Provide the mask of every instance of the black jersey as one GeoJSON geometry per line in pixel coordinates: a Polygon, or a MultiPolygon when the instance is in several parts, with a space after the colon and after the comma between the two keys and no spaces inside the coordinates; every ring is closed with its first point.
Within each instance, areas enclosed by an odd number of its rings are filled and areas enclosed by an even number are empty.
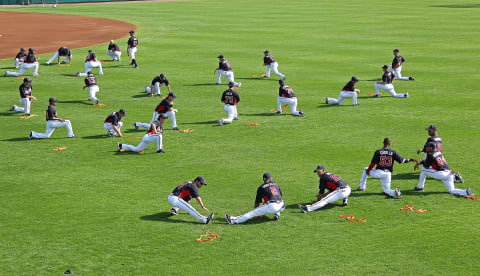
{"type": "Polygon", "coordinates": [[[435,134],[435,135],[430,136],[427,140],[422,151],[425,152],[426,152],[426,144],[430,142],[434,142],[436,146],[435,151],[443,152],[442,151],[442,138],[435,134]]]}
{"type": "Polygon", "coordinates": [[[86,58],[85,62],[96,61],[96,54],[92,52],[93,53],[88,54],[86,58]]]}
{"type": "Polygon", "coordinates": [[[376,166],[375,168],[381,170],[393,172],[393,169],[394,161],[397,161],[399,163],[408,163],[410,159],[406,159],[402,157],[394,150],[388,147],[385,147],[376,151],[375,151],[374,155],[371,161],[371,166],[372,164],[376,166]]]}
{"type": "Polygon", "coordinates": [[[172,191],[172,195],[177,196],[188,202],[191,198],[196,198],[200,196],[199,193],[197,185],[193,182],[188,181],[183,183],[178,186],[172,191]]]}
{"type": "Polygon", "coordinates": [[[88,87],[97,85],[97,80],[95,76],[90,76],[86,77],[84,81],[86,86],[88,87]]]}
{"type": "Polygon", "coordinates": [[[259,186],[256,196],[255,203],[259,204],[262,202],[262,198],[265,202],[281,202],[282,200],[282,193],[280,188],[277,183],[273,182],[268,182],[259,186]]]}
{"type": "Polygon", "coordinates": [[[355,85],[353,81],[349,81],[343,88],[342,91],[351,91],[351,92],[355,91],[355,89],[354,85],[355,85]]]}
{"type": "Polygon", "coordinates": [[[319,194],[324,194],[326,188],[330,191],[333,191],[339,188],[341,189],[344,188],[348,187],[348,184],[342,179],[336,175],[331,173],[326,172],[320,177],[319,182],[319,194]]]}
{"type": "Polygon", "coordinates": [[[15,58],[18,59],[22,59],[26,57],[26,56],[25,52],[18,52],[15,58]]]}
{"type": "Polygon", "coordinates": [[[53,105],[49,105],[46,111],[46,119],[47,121],[52,120],[52,119],[57,117],[57,113],[53,105]]]}
{"type": "Polygon", "coordinates": [[[127,45],[131,48],[136,47],[138,44],[138,38],[135,36],[131,36],[128,40],[127,45]]]}
{"type": "Polygon", "coordinates": [[[227,60],[223,60],[219,62],[219,68],[224,71],[232,71],[232,68],[230,64],[227,60]]]}
{"type": "Polygon", "coordinates": [[[161,76],[158,76],[154,77],[154,78],[151,83],[153,85],[157,82],[159,82],[160,85],[163,84],[167,85],[168,87],[169,83],[169,82],[167,78],[166,77],[164,78],[159,77],[161,76]]]}
{"type": "Polygon", "coordinates": [[[163,126],[159,120],[154,120],[151,124],[150,128],[147,132],[147,134],[162,134],[163,132],[163,126]],[[156,129],[156,133],[155,131],[156,129]]]}
{"type": "Polygon", "coordinates": [[[36,62],[36,58],[33,52],[32,54],[30,51],[26,57],[24,62],[27,63],[32,63],[36,62]]]}
{"type": "Polygon", "coordinates": [[[239,94],[235,91],[231,89],[227,89],[229,90],[224,91],[221,97],[221,101],[226,104],[231,105],[237,105],[240,100],[239,94]]]}
{"type": "Polygon", "coordinates": [[[118,124],[121,120],[121,114],[120,116],[119,112],[111,112],[106,118],[104,122],[105,123],[110,123],[115,126],[118,126],[118,124]]]}
{"type": "Polygon", "coordinates": [[[279,87],[279,97],[292,98],[296,98],[296,96],[293,90],[290,86],[286,85],[284,85],[279,87]]]}
{"type": "Polygon", "coordinates": [[[434,152],[428,153],[426,158],[423,162],[425,168],[429,168],[431,166],[433,170],[442,171],[450,170],[449,166],[447,164],[445,159],[442,154],[443,153],[436,151],[438,152],[434,152]]]}
{"type": "Polygon", "coordinates": [[[70,56],[71,54],[69,48],[65,47],[62,47],[58,49],[59,56],[70,56]]]}
{"type": "Polygon", "coordinates": [[[391,84],[393,82],[394,78],[394,74],[392,72],[388,71],[386,73],[385,71],[382,77],[382,81],[386,83],[384,84],[391,84]]]}
{"type": "Polygon", "coordinates": [[[160,114],[161,113],[165,113],[169,111],[170,111],[173,106],[173,103],[168,100],[168,97],[167,97],[160,102],[155,109],[156,112],[160,114]]]}
{"type": "Polygon", "coordinates": [[[27,98],[27,97],[32,95],[32,86],[30,84],[26,85],[24,83],[19,86],[20,97],[23,98],[27,98]]]}
{"type": "Polygon", "coordinates": [[[268,55],[264,57],[264,64],[270,65],[271,64],[275,62],[276,62],[273,56],[272,55],[268,55]]]}
{"type": "Polygon", "coordinates": [[[394,69],[400,66],[401,66],[401,64],[405,62],[405,60],[402,56],[398,55],[399,56],[395,56],[392,62],[392,68],[394,68],[394,69]]]}
{"type": "Polygon", "coordinates": [[[110,51],[121,51],[118,45],[114,43],[113,44],[109,44],[108,49],[110,51]]]}

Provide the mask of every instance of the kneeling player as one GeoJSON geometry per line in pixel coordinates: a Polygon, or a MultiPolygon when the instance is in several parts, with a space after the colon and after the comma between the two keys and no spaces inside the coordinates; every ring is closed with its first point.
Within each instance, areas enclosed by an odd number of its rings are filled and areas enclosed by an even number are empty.
{"type": "Polygon", "coordinates": [[[281,104],[284,103],[290,105],[292,115],[297,116],[304,117],[305,113],[301,110],[297,111],[297,99],[295,94],[292,88],[284,83],[284,79],[280,80],[279,81],[279,95],[277,98],[277,114],[281,114],[282,112],[281,104]]]}
{"type": "Polygon", "coordinates": [[[89,101],[94,101],[97,105],[99,102],[98,98],[96,98],[96,93],[99,92],[99,88],[97,83],[97,79],[94,75],[92,71],[87,72],[87,76],[84,81],[86,83],[85,84],[82,89],[84,89],[88,87],[89,91],[89,101]]]}
{"type": "Polygon", "coordinates": [[[107,130],[107,134],[111,137],[116,137],[114,136],[122,137],[121,128],[123,126],[123,122],[121,122],[122,117],[126,117],[126,113],[125,109],[121,109],[117,112],[113,112],[108,115],[104,122],[104,129],[107,130]]]}
{"type": "Polygon", "coordinates": [[[358,105],[357,98],[357,94],[359,94],[360,90],[355,88],[355,84],[360,80],[357,77],[353,76],[349,82],[345,85],[339,95],[338,99],[326,97],[325,102],[326,104],[331,103],[339,105],[345,98],[352,97],[352,103],[354,106],[358,105]]]}
{"type": "Polygon", "coordinates": [[[351,189],[347,183],[335,174],[329,173],[325,171],[325,167],[319,164],[314,171],[320,177],[319,192],[317,199],[319,200],[311,205],[306,205],[298,204],[298,207],[305,213],[309,212],[314,211],[323,207],[328,204],[341,199],[343,200],[343,206],[346,206],[348,203],[348,197],[351,193],[351,189]],[[325,189],[329,189],[327,193],[325,193],[325,189]]]}
{"type": "Polygon", "coordinates": [[[150,85],[145,87],[145,91],[146,93],[150,93],[152,97],[156,93],[157,96],[161,96],[160,86],[165,85],[167,88],[169,93],[171,93],[171,89],[170,84],[168,80],[165,75],[166,74],[161,73],[159,76],[155,76],[153,80],[151,81],[150,85]]]}
{"type": "Polygon", "coordinates": [[[167,117],[165,114],[161,114],[158,116],[158,120],[155,120],[151,123],[149,131],[143,136],[140,144],[136,147],[131,145],[119,143],[117,145],[117,150],[119,151],[123,150],[128,151],[142,152],[151,142],[156,142],[157,146],[157,153],[166,153],[163,150],[162,135],[163,137],[163,125],[167,117]]]}
{"type": "Polygon", "coordinates": [[[383,68],[384,73],[382,76],[382,81],[380,82],[376,82],[374,86],[375,90],[375,94],[374,97],[379,97],[380,94],[379,89],[385,90],[389,93],[394,97],[401,98],[408,98],[409,96],[408,92],[406,93],[402,93],[398,94],[396,93],[393,85],[394,75],[393,73],[388,70],[388,67],[389,66],[385,65],[381,68],[383,68]]]}
{"type": "Polygon", "coordinates": [[[21,97],[19,101],[24,107],[19,107],[15,105],[14,104],[10,110],[10,111],[14,111],[21,112],[25,113],[25,116],[30,116],[30,112],[31,100],[37,101],[36,96],[35,98],[32,94],[32,80],[28,78],[23,78],[23,84],[19,86],[20,96],[21,97]]]}
{"type": "Polygon", "coordinates": [[[237,105],[240,100],[239,94],[231,88],[235,87],[233,82],[229,82],[229,87],[230,88],[225,91],[224,91],[221,97],[221,102],[224,103],[224,109],[228,114],[228,118],[220,119],[219,122],[220,127],[224,124],[228,124],[232,123],[233,120],[239,120],[237,109],[237,105]]]}

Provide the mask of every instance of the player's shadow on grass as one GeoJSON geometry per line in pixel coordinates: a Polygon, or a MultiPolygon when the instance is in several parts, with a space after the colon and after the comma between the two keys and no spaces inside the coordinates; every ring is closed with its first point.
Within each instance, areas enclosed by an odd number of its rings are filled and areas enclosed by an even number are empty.
{"type": "Polygon", "coordinates": [[[455,4],[451,5],[432,5],[429,7],[444,8],[480,8],[480,4],[460,4],[456,5],[455,4]]]}
{"type": "Polygon", "coordinates": [[[419,173],[417,172],[410,172],[406,173],[402,173],[396,174],[392,176],[392,180],[398,180],[396,179],[402,180],[406,180],[417,179],[417,181],[419,177],[419,173]]]}
{"type": "Polygon", "coordinates": [[[0,112],[0,116],[9,116],[18,115],[22,114],[23,117],[24,116],[26,115],[23,115],[23,113],[15,112],[11,111],[13,112],[0,112]]]}
{"type": "Polygon", "coordinates": [[[25,137],[18,137],[6,139],[0,139],[0,142],[4,142],[2,141],[9,142],[14,142],[25,141],[29,141],[28,138],[28,136],[23,136],[25,137]]]}
{"type": "Polygon", "coordinates": [[[91,105],[94,105],[86,100],[84,101],[78,100],[64,101],[60,101],[59,99],[58,103],[74,104],[81,104],[93,106],[91,105]]]}
{"type": "Polygon", "coordinates": [[[188,214],[182,214],[174,216],[171,215],[170,212],[161,212],[159,213],[154,214],[150,215],[146,215],[139,218],[142,220],[151,221],[160,221],[172,223],[186,223],[197,224],[201,224],[201,222],[197,221],[182,220],[178,218],[184,215],[191,216],[188,214]]]}
{"type": "Polygon", "coordinates": [[[237,78],[235,79],[246,80],[259,80],[274,81],[278,81],[279,79],[268,78],[258,77],[245,77],[241,78],[237,78]]]}
{"type": "MultiPolygon", "coordinates": [[[[335,201],[335,203],[328,204],[320,209],[312,212],[322,211],[320,210],[326,210],[334,208],[338,208],[338,207],[342,208],[344,206],[341,206],[341,202],[340,200],[338,205],[335,201]]],[[[298,211],[299,213],[303,213],[303,211],[299,208],[298,207],[298,203],[294,203],[296,204],[289,204],[288,206],[287,204],[285,209],[289,209],[298,211]]],[[[299,203],[305,206],[306,205],[310,205],[316,202],[311,201],[313,202],[309,202],[299,203]]]]}
{"type": "Polygon", "coordinates": [[[157,96],[151,97],[151,94],[149,93],[144,92],[146,91],[140,91],[137,93],[141,93],[142,94],[133,95],[132,98],[146,98],[146,97],[150,98],[154,98],[157,96]]]}
{"type": "Polygon", "coordinates": [[[182,124],[187,125],[199,125],[203,124],[207,125],[210,124],[214,124],[218,125],[219,121],[217,120],[211,120],[211,121],[195,122],[186,122],[182,124]]]}
{"type": "Polygon", "coordinates": [[[224,84],[208,83],[197,83],[199,84],[195,84],[183,85],[186,86],[220,86],[218,87],[223,86],[228,86],[228,83],[224,84]]]}
{"type": "Polygon", "coordinates": [[[380,193],[371,192],[367,192],[363,191],[363,192],[352,190],[351,195],[350,193],[349,198],[352,197],[370,196],[382,196],[382,195],[386,197],[387,198],[392,198],[382,192],[380,193]]]}
{"type": "Polygon", "coordinates": [[[363,79],[359,81],[366,81],[370,82],[377,81],[382,81],[382,79],[380,78],[376,78],[378,79],[369,79],[363,80],[363,79]]]}
{"type": "Polygon", "coordinates": [[[327,104],[323,103],[316,107],[318,108],[322,108],[337,107],[344,107],[357,108],[351,104],[339,104],[341,105],[333,104],[327,104]]]}
{"type": "Polygon", "coordinates": [[[421,191],[417,191],[412,188],[413,189],[405,190],[407,189],[402,189],[401,192],[403,196],[423,196],[439,194],[448,194],[448,191],[433,191],[429,192],[421,191]]]}
{"type": "Polygon", "coordinates": [[[282,114],[283,115],[277,114],[275,113],[277,112],[264,112],[262,113],[247,114],[243,114],[240,116],[278,116],[287,115],[291,115],[290,113],[282,114]]]}
{"type": "Polygon", "coordinates": [[[111,138],[105,134],[100,134],[98,135],[85,136],[79,137],[82,139],[96,139],[111,138]]]}

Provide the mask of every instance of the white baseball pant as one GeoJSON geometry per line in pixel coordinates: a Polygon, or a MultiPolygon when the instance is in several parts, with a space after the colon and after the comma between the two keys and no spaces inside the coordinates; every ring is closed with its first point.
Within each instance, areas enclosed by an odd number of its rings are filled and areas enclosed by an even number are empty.
{"type": "MultiPolygon", "coordinates": [[[[110,134],[115,136],[117,134],[113,127],[112,123],[104,123],[104,129],[108,131],[110,134]]],[[[123,122],[118,122],[117,128],[119,129],[123,126],[123,122]]]]}
{"type": "Polygon", "coordinates": [[[137,51],[137,47],[132,47],[128,49],[130,57],[132,60],[135,59],[135,54],[137,51]]]}
{"type": "Polygon", "coordinates": [[[19,107],[15,105],[14,106],[14,110],[20,112],[24,112],[25,114],[30,113],[30,111],[31,101],[27,98],[20,98],[19,102],[25,107],[19,107]]]}
{"type": "Polygon", "coordinates": [[[22,75],[25,71],[29,69],[34,68],[33,76],[38,76],[38,72],[39,64],[38,62],[31,63],[27,63],[23,62],[25,63],[21,63],[19,72],[15,72],[7,71],[5,72],[6,76],[13,76],[18,77],[22,75]]]}
{"type": "Polygon", "coordinates": [[[85,62],[85,72],[83,73],[78,74],[78,76],[87,76],[87,73],[92,70],[90,69],[93,68],[98,67],[99,73],[97,74],[101,75],[105,74],[103,72],[102,66],[100,61],[88,61],[90,62],[85,62]]]}
{"type": "Polygon", "coordinates": [[[227,78],[229,81],[234,83],[234,86],[239,87],[240,85],[240,84],[235,82],[234,78],[234,74],[233,71],[225,71],[221,69],[220,69],[218,70],[217,71],[217,84],[221,84],[221,76],[227,77],[227,78]]]}
{"type": "MultiPolygon", "coordinates": [[[[47,61],[46,64],[51,64],[54,60],[58,58],[59,54],[58,50],[57,52],[55,52],[54,56],[47,61]]],[[[61,62],[63,62],[65,63],[69,61],[69,56],[65,56],[67,57],[61,62]]]]}
{"type": "Polygon", "coordinates": [[[304,206],[306,207],[308,212],[314,211],[321,208],[330,203],[346,198],[350,195],[351,191],[351,187],[347,187],[342,189],[337,189],[329,193],[319,201],[318,201],[313,204],[304,206]]]}
{"type": "Polygon", "coordinates": [[[187,202],[185,201],[181,198],[172,194],[171,193],[168,197],[168,201],[174,208],[178,208],[188,213],[197,219],[205,223],[207,222],[207,217],[202,215],[194,208],[187,202]]]}
{"type": "Polygon", "coordinates": [[[232,123],[233,120],[238,117],[238,115],[236,105],[233,105],[225,104],[224,109],[228,114],[228,118],[224,119],[222,119],[223,121],[223,123],[228,123],[226,124],[232,123]]]}
{"type": "MultiPolygon", "coordinates": [[[[396,196],[395,195],[395,191],[391,189],[391,172],[388,171],[378,170],[374,168],[370,170],[370,176],[376,178],[380,179],[381,183],[384,193],[392,197],[396,196]]],[[[360,184],[359,188],[363,190],[366,189],[366,184],[368,176],[366,172],[366,170],[369,168],[365,167],[363,171],[362,178],[361,176],[360,184]]]]}
{"type": "Polygon", "coordinates": [[[258,207],[242,215],[235,217],[231,216],[231,217],[232,224],[239,224],[245,222],[254,217],[258,216],[262,216],[266,214],[270,214],[273,213],[279,216],[280,216],[280,212],[284,210],[285,209],[285,205],[283,201],[279,202],[269,202],[258,207]]]}
{"type": "Polygon", "coordinates": [[[96,93],[99,92],[99,87],[97,85],[93,85],[88,87],[89,91],[89,99],[90,101],[94,101],[96,102],[99,100],[96,97],[96,93]]]}
{"type": "MultiPolygon", "coordinates": [[[[135,122],[136,126],[140,128],[144,128],[146,129],[150,128],[152,122],[158,119],[158,117],[160,114],[155,111],[154,110],[152,119],[150,123],[145,123],[135,122]]],[[[175,112],[171,111],[164,113],[166,116],[171,118],[172,122],[172,128],[178,127],[177,126],[176,120],[176,116],[175,112]]]]}
{"type": "Polygon", "coordinates": [[[15,58],[14,61],[15,68],[17,68],[24,62],[22,62],[17,58],[15,58]]]}
{"type": "Polygon", "coordinates": [[[285,75],[284,75],[278,71],[278,63],[276,62],[273,63],[269,65],[266,65],[266,72],[265,76],[268,77],[270,77],[270,71],[272,70],[274,73],[282,78],[285,78],[285,75]]]}
{"type": "Polygon", "coordinates": [[[291,110],[291,114],[295,116],[299,116],[300,114],[297,110],[297,100],[296,96],[295,98],[277,97],[277,109],[278,111],[282,111],[282,103],[288,104],[289,105],[291,110]]]}
{"type": "Polygon", "coordinates": [[[402,98],[406,97],[406,94],[402,93],[398,94],[395,92],[393,84],[379,84],[375,83],[375,93],[378,97],[379,93],[379,89],[385,90],[389,93],[394,97],[402,98]]]}
{"type": "Polygon", "coordinates": [[[158,151],[163,148],[162,138],[162,134],[150,134],[148,133],[143,136],[142,140],[139,145],[135,146],[137,147],[127,144],[122,144],[122,149],[126,150],[131,151],[139,152],[144,150],[150,143],[156,142],[157,147],[156,148],[157,152],[158,151]]]}
{"type": "Polygon", "coordinates": [[[339,95],[339,96],[338,100],[334,98],[327,98],[328,102],[331,103],[336,104],[340,104],[343,100],[347,98],[352,97],[352,104],[355,105],[357,104],[357,94],[356,92],[348,91],[341,91],[339,95]]]}
{"type": "MultiPolygon", "coordinates": [[[[165,83],[160,84],[160,82],[155,82],[155,84],[153,84],[154,88],[154,89],[153,93],[155,94],[156,93],[157,95],[161,95],[160,86],[165,85],[165,83]]],[[[150,86],[146,86],[145,89],[146,92],[148,93],[152,93],[152,90],[151,92],[150,86]]],[[[152,83],[149,84],[152,85],[152,83]]]]}
{"type": "Polygon", "coordinates": [[[55,120],[49,120],[46,125],[46,129],[45,133],[40,133],[33,131],[32,132],[32,137],[35,138],[49,138],[55,130],[57,128],[65,126],[67,129],[68,133],[68,137],[70,137],[74,136],[73,130],[72,127],[70,120],[59,121],[55,120]]]}
{"type": "Polygon", "coordinates": [[[107,54],[114,60],[122,61],[121,60],[121,56],[122,52],[120,51],[113,51],[111,52],[107,51],[107,54]]]}
{"type": "Polygon", "coordinates": [[[401,80],[409,80],[409,77],[402,77],[401,73],[402,69],[402,66],[401,65],[394,69],[393,68],[391,64],[389,67],[389,71],[393,72],[394,74],[396,79],[401,80]]]}
{"type": "Polygon", "coordinates": [[[467,196],[467,194],[466,190],[456,189],[454,185],[454,175],[449,170],[443,171],[437,171],[431,168],[427,169],[423,167],[422,168],[420,172],[419,183],[417,186],[419,188],[424,188],[426,177],[427,175],[435,179],[440,180],[443,182],[450,194],[461,196],[467,196]]]}

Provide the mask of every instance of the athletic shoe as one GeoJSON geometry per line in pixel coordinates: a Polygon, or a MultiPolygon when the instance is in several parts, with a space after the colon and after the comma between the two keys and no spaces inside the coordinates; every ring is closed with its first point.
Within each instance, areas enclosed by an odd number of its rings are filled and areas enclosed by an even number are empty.
{"type": "Polygon", "coordinates": [[[97,99],[95,104],[99,105],[97,104],[99,104],[99,99],[98,101],[97,99]]]}
{"type": "Polygon", "coordinates": [[[299,116],[301,117],[305,117],[305,113],[301,110],[299,110],[299,116]]]}
{"type": "Polygon", "coordinates": [[[377,99],[380,95],[379,94],[375,94],[373,97],[377,97],[377,99]]]}
{"type": "Polygon", "coordinates": [[[37,73],[35,74],[34,72],[33,76],[39,76],[39,74],[37,73]]]}
{"type": "Polygon", "coordinates": [[[325,100],[325,104],[326,104],[330,103],[328,101],[328,97],[326,97],[325,100]]]}
{"type": "Polygon", "coordinates": [[[113,134],[109,131],[107,131],[107,135],[110,137],[114,137],[116,135],[114,134],[113,134]]]}
{"type": "Polygon", "coordinates": [[[167,152],[163,151],[163,149],[161,149],[156,152],[158,153],[165,153],[167,152]]]}
{"type": "Polygon", "coordinates": [[[5,71],[4,76],[5,77],[7,77],[7,71],[5,71]]]}
{"type": "Polygon", "coordinates": [[[356,190],[361,192],[365,191],[365,188],[360,188],[360,187],[356,190]]]}
{"type": "Polygon", "coordinates": [[[213,220],[214,214],[214,212],[212,212],[207,218],[206,222],[204,223],[207,224],[211,224],[209,223],[213,220]]]}
{"type": "Polygon", "coordinates": [[[395,194],[394,198],[399,199],[403,198],[402,197],[402,195],[399,189],[400,188],[395,188],[395,194]]]}
{"type": "Polygon", "coordinates": [[[409,80],[413,80],[411,81],[416,80],[412,77],[409,77],[409,80]]]}
{"type": "Polygon", "coordinates": [[[353,106],[359,106],[358,102],[357,104],[353,104],[353,106]]]}
{"type": "Polygon", "coordinates": [[[48,62],[44,63],[47,65],[50,65],[50,63],[48,62]]]}
{"type": "Polygon", "coordinates": [[[474,196],[474,194],[470,187],[467,187],[466,192],[468,197],[469,196],[474,196]]]}
{"type": "Polygon", "coordinates": [[[29,132],[29,135],[28,140],[32,140],[33,136],[32,138],[32,132],[29,132]]]}
{"type": "Polygon", "coordinates": [[[175,215],[179,214],[178,213],[178,212],[175,208],[171,208],[170,213],[172,216],[175,215]]]}
{"type": "Polygon", "coordinates": [[[122,148],[122,143],[117,143],[117,151],[119,151],[120,152],[122,148]]]}
{"type": "Polygon", "coordinates": [[[286,80],[286,76],[285,76],[281,78],[283,79],[281,80],[286,80]]]}
{"type": "Polygon", "coordinates": [[[280,219],[280,215],[276,214],[275,214],[273,218],[273,220],[277,221],[278,220],[280,219]]]}
{"type": "Polygon", "coordinates": [[[239,119],[238,115],[236,118],[235,116],[233,120],[239,120],[239,119]]]}
{"type": "Polygon", "coordinates": [[[219,125],[222,126],[223,126],[223,123],[224,125],[223,119],[220,119],[219,121],[219,125]]]}
{"type": "Polygon", "coordinates": [[[73,76],[78,77],[80,76],[80,72],[78,72],[73,76]]]}
{"type": "Polygon", "coordinates": [[[282,114],[282,111],[277,111],[276,114],[282,114]]]}
{"type": "Polygon", "coordinates": [[[405,98],[409,98],[409,93],[407,91],[404,95],[405,98]]]}
{"type": "Polygon", "coordinates": [[[455,182],[465,183],[464,182],[464,181],[462,177],[458,171],[454,176],[455,178],[455,182]]]}
{"type": "Polygon", "coordinates": [[[104,75],[104,73],[102,71],[100,74],[100,71],[98,75],[104,75]]]}
{"type": "Polygon", "coordinates": [[[14,111],[14,110],[16,106],[17,105],[13,105],[9,110],[10,111],[14,111]]]}
{"type": "Polygon", "coordinates": [[[301,209],[303,213],[307,213],[308,212],[307,207],[301,204],[296,205],[301,209]]]}
{"type": "Polygon", "coordinates": [[[238,84],[238,87],[241,87],[242,85],[242,83],[240,81],[238,84]]]}
{"type": "Polygon", "coordinates": [[[348,198],[344,198],[342,204],[342,206],[347,206],[348,204],[348,198]]]}
{"type": "Polygon", "coordinates": [[[69,137],[67,138],[78,138],[78,137],[74,135],[69,137]]]}
{"type": "Polygon", "coordinates": [[[178,127],[174,127],[174,128],[171,129],[173,130],[177,130],[178,132],[179,128],[178,127]]]}
{"type": "Polygon", "coordinates": [[[134,125],[135,130],[138,130],[139,128],[136,124],[135,122],[134,125]]]}
{"type": "Polygon", "coordinates": [[[228,224],[233,224],[231,219],[230,214],[229,216],[227,212],[225,212],[225,218],[228,224]]]}
{"type": "Polygon", "coordinates": [[[416,186],[414,188],[415,191],[424,191],[424,188],[420,188],[416,186]]]}
{"type": "Polygon", "coordinates": [[[27,117],[32,115],[29,113],[25,113],[25,117],[26,115],[27,117]]]}

